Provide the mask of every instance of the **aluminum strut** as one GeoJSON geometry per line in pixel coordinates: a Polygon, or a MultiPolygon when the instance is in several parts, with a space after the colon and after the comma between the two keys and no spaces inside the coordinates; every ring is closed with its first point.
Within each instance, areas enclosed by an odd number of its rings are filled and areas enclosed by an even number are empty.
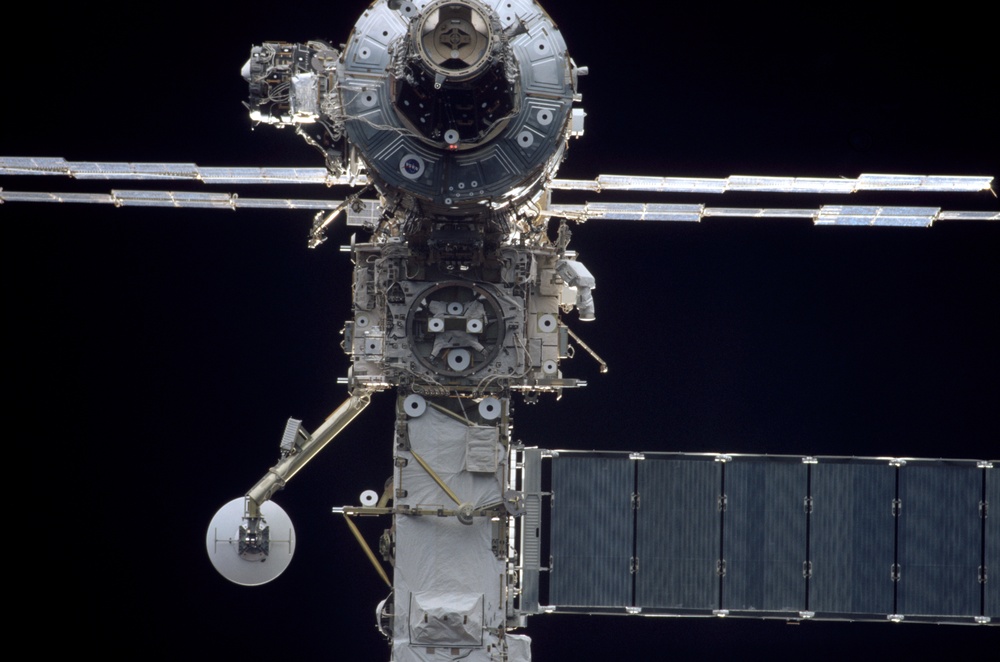
{"type": "Polygon", "coordinates": [[[353,395],[330,414],[320,427],[311,434],[307,440],[302,443],[270,469],[246,494],[247,501],[246,508],[249,517],[260,517],[259,506],[267,501],[293,477],[304,466],[355,418],[370,402],[370,394],[366,392],[360,395],[353,395]]]}

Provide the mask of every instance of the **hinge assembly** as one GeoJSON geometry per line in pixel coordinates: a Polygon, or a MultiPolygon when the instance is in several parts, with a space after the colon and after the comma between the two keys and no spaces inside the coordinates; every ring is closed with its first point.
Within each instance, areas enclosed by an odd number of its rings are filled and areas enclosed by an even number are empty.
{"type": "Polygon", "coordinates": [[[397,421],[395,428],[397,448],[401,450],[408,451],[410,450],[410,442],[408,434],[408,426],[406,421],[397,421]]]}
{"type": "Polygon", "coordinates": [[[726,562],[724,559],[717,561],[717,575],[723,578],[726,574],[726,562]]]}
{"type": "Polygon", "coordinates": [[[899,564],[896,563],[892,564],[890,573],[891,581],[896,582],[900,580],[901,573],[901,569],[899,564]]]}
{"type": "Polygon", "coordinates": [[[719,512],[725,512],[727,508],[727,496],[724,494],[719,496],[718,501],[718,508],[719,512]]]}
{"type": "Polygon", "coordinates": [[[636,512],[639,508],[641,499],[639,493],[633,493],[631,496],[631,509],[636,512]]]}
{"type": "Polygon", "coordinates": [[[803,564],[803,568],[802,572],[803,578],[808,579],[812,577],[812,561],[804,561],[803,564]]]}
{"type": "Polygon", "coordinates": [[[809,496],[804,498],[804,512],[807,514],[811,514],[813,511],[813,497],[809,496]]]}
{"type": "Polygon", "coordinates": [[[902,505],[902,501],[898,498],[894,498],[892,502],[892,515],[897,518],[901,513],[902,505]]]}
{"type": "Polygon", "coordinates": [[[402,469],[408,465],[408,459],[401,456],[395,456],[394,463],[399,470],[399,484],[394,494],[397,501],[405,498],[408,496],[408,492],[402,486],[402,469]]]}
{"type": "Polygon", "coordinates": [[[630,557],[629,568],[629,572],[633,575],[637,573],[639,569],[639,562],[638,558],[633,556],[634,557],[630,557]]]}

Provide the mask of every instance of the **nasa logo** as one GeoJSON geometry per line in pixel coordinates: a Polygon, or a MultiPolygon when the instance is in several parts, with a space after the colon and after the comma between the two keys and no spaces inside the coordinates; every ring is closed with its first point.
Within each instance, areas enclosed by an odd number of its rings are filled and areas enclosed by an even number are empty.
{"type": "Polygon", "coordinates": [[[422,158],[412,153],[404,155],[400,162],[400,171],[403,176],[411,179],[415,179],[421,176],[424,171],[424,162],[422,158]]]}

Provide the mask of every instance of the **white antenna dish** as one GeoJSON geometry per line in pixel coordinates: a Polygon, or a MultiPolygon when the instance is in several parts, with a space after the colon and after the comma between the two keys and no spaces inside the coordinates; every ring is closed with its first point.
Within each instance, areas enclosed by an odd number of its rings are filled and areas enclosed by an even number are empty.
{"type": "Polygon", "coordinates": [[[261,517],[256,524],[246,515],[246,497],[239,497],[225,504],[214,516],[207,531],[206,544],[209,557],[216,570],[224,577],[234,583],[246,586],[254,586],[264,584],[278,577],[288,566],[293,556],[295,545],[295,533],[290,518],[280,506],[272,501],[266,501],[260,507],[261,517]],[[247,527],[257,530],[248,541],[247,527]]]}

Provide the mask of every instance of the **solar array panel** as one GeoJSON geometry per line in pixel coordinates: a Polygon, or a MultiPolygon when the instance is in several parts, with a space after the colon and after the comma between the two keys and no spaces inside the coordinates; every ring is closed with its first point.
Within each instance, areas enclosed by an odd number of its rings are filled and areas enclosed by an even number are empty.
{"type": "Polygon", "coordinates": [[[1000,620],[998,590],[984,578],[1000,566],[999,518],[984,518],[990,504],[1000,511],[1000,481],[990,462],[946,460],[682,454],[632,454],[560,451],[552,452],[548,589],[548,611],[666,615],[722,615],[789,619],[910,620],[933,622],[974,623],[1000,620]]]}

